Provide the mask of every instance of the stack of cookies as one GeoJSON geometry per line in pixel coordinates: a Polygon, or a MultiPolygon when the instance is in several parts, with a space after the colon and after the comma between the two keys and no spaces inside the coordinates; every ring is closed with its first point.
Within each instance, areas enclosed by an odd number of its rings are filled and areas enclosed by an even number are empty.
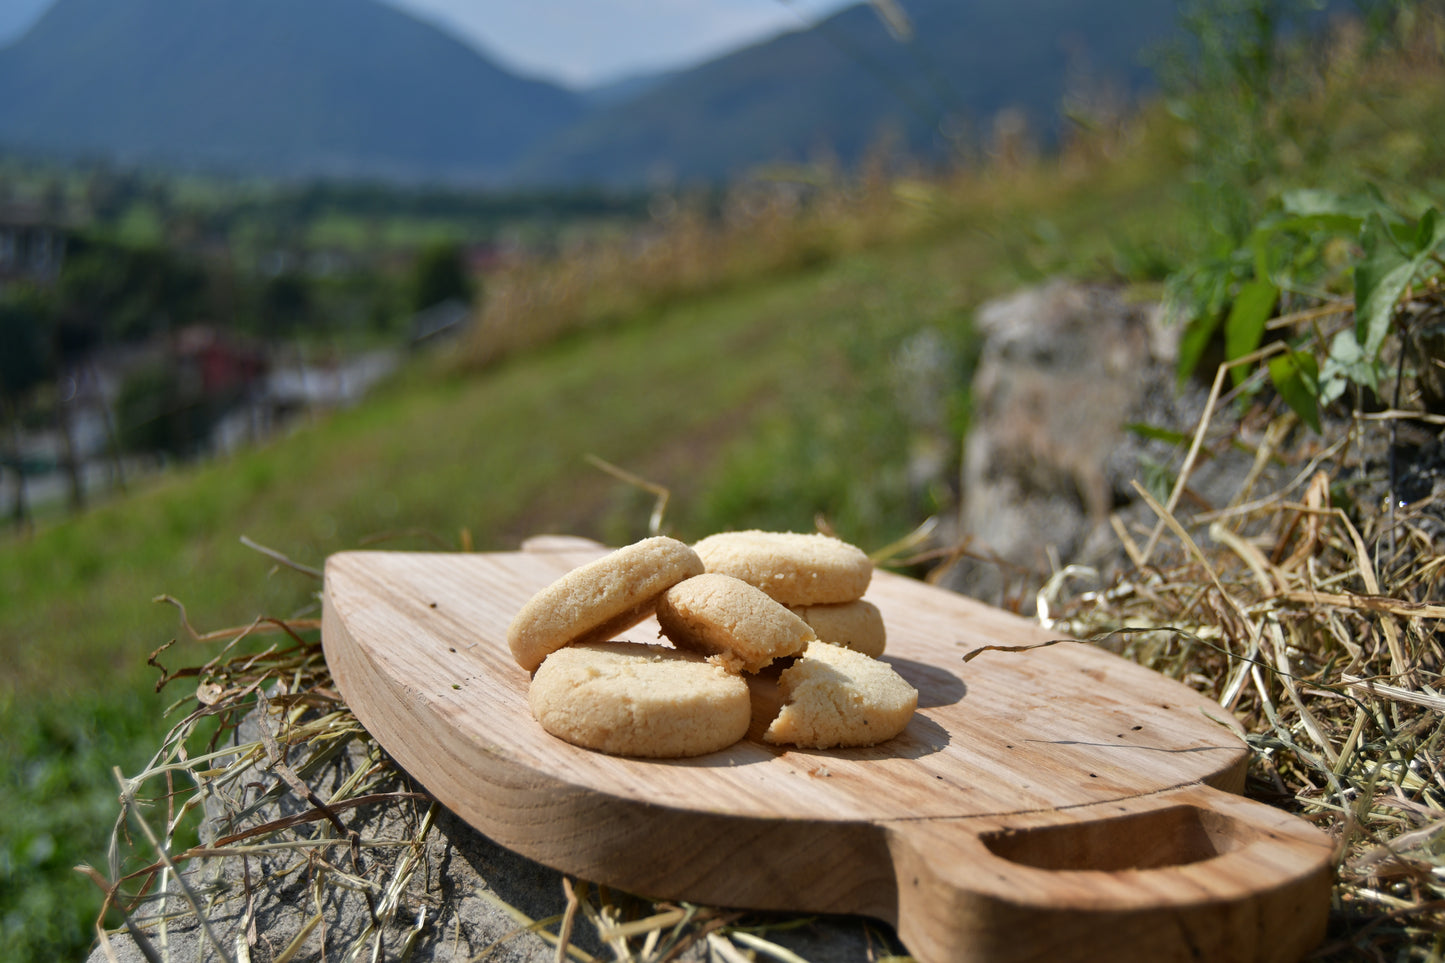
{"type": "Polygon", "coordinates": [[[721,749],[744,737],[751,723],[752,706],[747,679],[785,659],[791,662],[776,678],[783,705],[762,736],[766,742],[810,748],[875,745],[901,733],[917,706],[917,692],[880,660],[887,636],[880,612],[863,598],[872,575],[872,562],[862,550],[829,536],[753,531],[715,534],[691,546],[667,537],[648,538],[576,569],[534,596],[513,620],[507,636],[512,653],[522,668],[535,671],[528,697],[533,714],[548,732],[576,745],[620,755],[662,758],[700,755],[721,749]],[[671,647],[609,640],[654,613],[671,647]]]}

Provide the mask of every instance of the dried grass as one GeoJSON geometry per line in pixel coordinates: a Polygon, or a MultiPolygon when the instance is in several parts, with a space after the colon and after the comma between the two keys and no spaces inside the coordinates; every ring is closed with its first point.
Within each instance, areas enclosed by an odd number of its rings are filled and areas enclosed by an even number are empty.
{"type": "Polygon", "coordinates": [[[578,239],[551,258],[512,265],[489,279],[487,299],[458,359],[466,367],[481,367],[515,353],[550,343],[565,335],[657,309],[675,301],[780,273],[803,269],[910,231],[920,211],[900,203],[891,180],[875,175],[853,184],[830,171],[781,172],[732,186],[720,199],[704,195],[657,198],[649,224],[629,233],[578,239]]]}
{"type": "Polygon", "coordinates": [[[1133,564],[1107,586],[1076,590],[1096,574],[1075,568],[1058,571],[1039,594],[1039,612],[1049,625],[1076,638],[1091,640],[1212,696],[1244,721],[1253,753],[1248,792],[1313,822],[1337,840],[1337,872],[1330,937],[1311,959],[1438,960],[1445,952],[1445,731],[1441,671],[1445,658],[1437,625],[1445,615],[1439,548],[1445,509],[1438,495],[1401,505],[1381,467],[1393,458],[1380,419],[1431,420],[1421,409],[1348,414],[1319,436],[1304,431],[1292,413],[1219,395],[1222,369],[1166,504],[1138,488],[1153,517],[1148,524],[1114,524],[1133,564]],[[1219,457],[1242,442],[1254,452],[1255,463],[1227,505],[1216,507],[1185,496],[1200,453],[1219,457]],[[1269,489],[1260,480],[1271,475],[1285,479],[1269,489]]]}
{"type": "MultiPolygon", "coordinates": [[[[1015,235],[1019,221],[1118,161],[1126,145],[1139,150],[1142,124],[1119,121],[1075,134],[1062,157],[1051,160],[1029,154],[1010,158],[1002,147],[936,170],[899,171],[886,142],[854,172],[845,173],[826,163],[765,169],[717,193],[658,195],[647,224],[619,232],[577,238],[550,257],[511,264],[488,278],[487,297],[455,359],[465,369],[479,368],[574,333],[647,314],[684,299],[820,266],[844,256],[922,238],[949,228],[1015,235]]],[[[999,237],[1001,247],[1015,243],[999,237]]]]}

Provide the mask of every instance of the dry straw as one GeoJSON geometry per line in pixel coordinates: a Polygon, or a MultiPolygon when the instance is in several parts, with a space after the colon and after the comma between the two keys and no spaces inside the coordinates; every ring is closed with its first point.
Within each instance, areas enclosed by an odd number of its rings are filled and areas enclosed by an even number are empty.
{"type": "Polygon", "coordinates": [[[658,197],[647,225],[631,232],[576,239],[548,259],[511,264],[489,279],[486,302],[459,357],[464,366],[483,366],[520,351],[552,342],[564,335],[648,312],[679,300],[772,275],[801,269],[909,232],[934,214],[899,202],[890,178],[864,176],[857,183],[823,167],[797,171],[780,170],[734,186],[719,198],[704,194],[658,197]]]}
{"type": "MultiPolygon", "coordinates": [[[[1039,611],[1050,625],[1076,638],[1089,639],[1209,694],[1244,721],[1253,753],[1248,792],[1319,825],[1337,840],[1337,874],[1330,936],[1313,960],[1440,960],[1445,954],[1445,693],[1441,692],[1442,540],[1445,535],[1445,494],[1433,494],[1405,504],[1395,485],[1402,450],[1393,445],[1392,422],[1436,423],[1431,416],[1408,405],[1383,412],[1346,414],[1315,436],[1277,405],[1221,395],[1222,369],[1166,502],[1138,488],[1151,517],[1131,526],[1116,518],[1113,523],[1132,564],[1109,584],[1083,592],[1074,588],[1095,573],[1064,568],[1039,593],[1039,611]],[[1254,460],[1228,505],[1211,506],[1189,496],[1195,466],[1244,447],[1254,460]]],[[[1407,373],[1399,395],[1413,394],[1407,373]]]]}

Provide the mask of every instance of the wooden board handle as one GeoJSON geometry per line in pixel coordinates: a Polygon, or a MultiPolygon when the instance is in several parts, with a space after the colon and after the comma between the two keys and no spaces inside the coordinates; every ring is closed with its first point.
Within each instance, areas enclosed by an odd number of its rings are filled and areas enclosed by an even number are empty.
{"type": "Polygon", "coordinates": [[[1048,959],[1088,959],[1254,963],[1297,961],[1324,936],[1334,850],[1328,838],[1297,818],[1251,800],[1202,786],[1190,787],[1070,810],[992,818],[902,821],[890,825],[889,845],[898,882],[898,933],[916,957],[929,963],[975,960],[991,963],[1048,959]]]}

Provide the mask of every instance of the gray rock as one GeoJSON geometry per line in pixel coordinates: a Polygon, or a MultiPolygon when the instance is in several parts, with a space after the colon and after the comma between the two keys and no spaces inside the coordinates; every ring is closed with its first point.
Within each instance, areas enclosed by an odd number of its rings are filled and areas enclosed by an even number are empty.
{"type": "Polygon", "coordinates": [[[1055,563],[1078,559],[1093,532],[1106,526],[1110,511],[1131,497],[1128,480],[1136,473],[1133,456],[1117,457],[1128,441],[1126,427],[1143,403],[1167,404],[1166,380],[1172,380],[1173,341],[1157,304],[1130,301],[1118,287],[1059,280],[987,303],[977,312],[976,329],[984,340],[973,385],[972,417],[961,470],[962,506],[956,529],[945,536],[959,543],[967,539],[971,556],[944,573],[940,584],[996,604],[1032,612],[1033,595],[1055,563]]]}
{"type": "MultiPolygon", "coordinates": [[[[934,577],[941,585],[994,604],[1032,615],[1040,587],[1065,565],[1093,568],[1100,586],[1131,565],[1115,526],[1122,525],[1142,546],[1158,519],[1136,490],[1136,482],[1165,503],[1181,471],[1188,445],[1207,407],[1208,386],[1197,381],[1177,384],[1176,363],[1179,326],[1168,321],[1160,303],[1133,298],[1126,287],[1057,280],[984,304],[975,323],[983,342],[973,388],[973,414],[961,469],[961,506],[957,520],[938,535],[945,545],[967,545],[968,555],[934,577]]],[[[1195,512],[1224,507],[1240,497],[1255,462],[1249,451],[1234,447],[1240,435],[1259,434],[1256,427],[1240,423],[1237,412],[1220,410],[1188,475],[1180,508],[1195,512]]],[[[1290,468],[1273,463],[1260,466],[1259,488],[1278,490],[1290,468]]]]}

